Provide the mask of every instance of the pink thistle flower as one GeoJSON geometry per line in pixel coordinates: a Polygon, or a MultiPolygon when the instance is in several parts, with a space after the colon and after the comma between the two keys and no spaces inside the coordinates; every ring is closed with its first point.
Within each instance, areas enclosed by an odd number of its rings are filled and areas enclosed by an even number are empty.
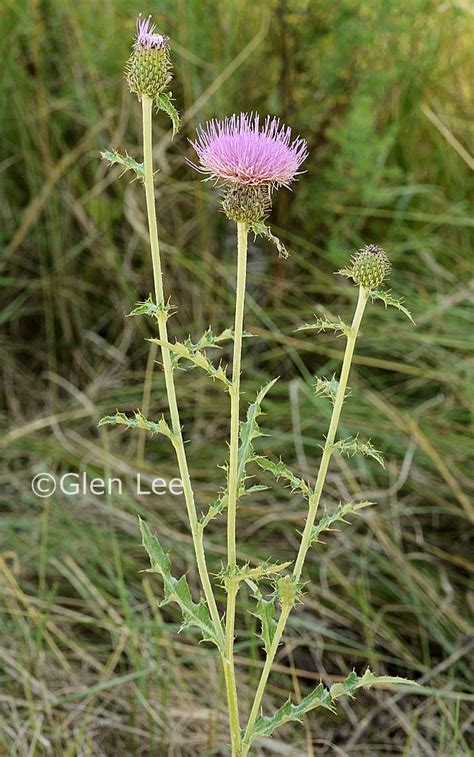
{"type": "Polygon", "coordinates": [[[169,38],[165,36],[155,33],[156,24],[151,24],[152,16],[150,15],[145,19],[139,14],[136,23],[136,39],[134,44],[135,50],[159,50],[168,46],[169,38]]]}
{"type": "Polygon", "coordinates": [[[241,114],[219,121],[214,119],[198,129],[196,142],[190,141],[199,158],[200,166],[188,161],[192,167],[216,181],[221,180],[238,185],[249,185],[288,186],[299,173],[298,169],[308,155],[306,141],[300,138],[292,139],[291,128],[281,124],[279,118],[267,116],[261,126],[259,114],[241,114]]]}

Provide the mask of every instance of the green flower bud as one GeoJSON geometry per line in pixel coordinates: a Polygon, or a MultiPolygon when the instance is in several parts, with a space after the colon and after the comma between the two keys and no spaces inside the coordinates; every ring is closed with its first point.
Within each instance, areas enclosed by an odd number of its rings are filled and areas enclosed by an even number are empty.
{"type": "Polygon", "coordinates": [[[222,206],[225,213],[229,219],[236,222],[249,223],[260,221],[265,217],[271,207],[271,197],[269,187],[261,185],[232,184],[225,187],[222,202],[222,206]]]}
{"type": "Polygon", "coordinates": [[[349,274],[357,284],[370,290],[374,290],[378,289],[388,275],[391,267],[390,261],[382,248],[376,245],[371,244],[365,246],[356,252],[351,261],[351,268],[349,274]]]}
{"type": "Polygon", "coordinates": [[[169,53],[169,38],[155,32],[155,25],[151,25],[151,16],[143,20],[140,15],[137,20],[137,33],[132,53],[125,67],[125,74],[127,82],[131,91],[137,94],[139,99],[144,96],[154,99],[165,90],[171,79],[171,63],[169,53]]]}

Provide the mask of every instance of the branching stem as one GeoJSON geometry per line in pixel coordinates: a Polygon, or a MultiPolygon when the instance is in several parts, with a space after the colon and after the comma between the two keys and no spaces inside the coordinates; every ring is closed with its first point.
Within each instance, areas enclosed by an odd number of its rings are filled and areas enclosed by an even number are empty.
{"type": "MultiPolygon", "coordinates": [[[[307,553],[311,545],[311,535],[325,482],[327,471],[334,447],[335,438],[343,404],[356,341],[368,297],[368,292],[364,287],[360,287],[357,305],[347,340],[339,382],[327,436],[315,486],[309,501],[307,518],[292,576],[296,584],[300,579],[307,553]]],[[[242,743],[242,753],[243,757],[248,754],[252,741],[254,728],[259,712],[266,685],[278,647],[285,629],[287,620],[294,603],[282,604],[280,616],[272,643],[266,658],[245,732],[242,743]]]]}
{"type": "MultiPolygon", "coordinates": [[[[181,428],[170,351],[163,347],[161,352],[172,428],[175,438],[175,447],[180,475],[183,484],[183,488],[193,541],[198,569],[205,596],[219,643],[223,645],[223,631],[206,563],[202,531],[199,527],[195,504],[181,428]]],[[[154,193],[152,143],[152,100],[148,97],[142,96],[144,171],[144,179],[155,292],[157,304],[165,304],[154,193]]],[[[167,314],[163,310],[158,317],[159,334],[161,341],[168,342],[167,323],[167,314]]]]}

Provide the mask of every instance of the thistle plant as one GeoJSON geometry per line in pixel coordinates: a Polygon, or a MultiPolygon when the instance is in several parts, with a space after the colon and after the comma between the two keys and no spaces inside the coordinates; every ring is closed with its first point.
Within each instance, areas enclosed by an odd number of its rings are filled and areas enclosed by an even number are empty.
{"type": "Polygon", "coordinates": [[[176,453],[203,596],[195,603],[185,576],[175,578],[168,554],[144,521],[140,521],[142,540],[151,562],[150,571],[160,575],[163,582],[163,603],[176,602],[181,610],[184,628],[197,627],[203,640],[216,646],[221,660],[227,698],[231,751],[235,757],[245,757],[259,738],[271,736],[274,730],[288,721],[299,721],[306,712],[321,707],[335,711],[335,704],[341,696],[352,696],[357,689],[388,683],[413,683],[396,677],[376,676],[368,669],[360,676],[354,671],[344,681],[327,688],[321,683],[297,705],[288,700],[271,717],[261,714],[265,690],[291,612],[302,595],[305,561],[309,551],[318,545],[320,535],[373,503],[367,501],[343,503],[317,517],[332,454],[363,454],[383,465],[383,454],[357,436],[339,439],[337,433],[343,404],[348,395],[348,380],[356,343],[367,302],[379,300],[411,316],[402,303],[382,288],[391,267],[387,255],[378,245],[370,244],[357,251],[341,274],[352,279],[359,292],[351,325],[315,316],[315,321],[301,326],[299,331],[332,331],[345,337],[346,343],[339,379],[317,378],[315,392],[332,402],[332,413],[314,485],[295,474],[282,460],[275,461],[258,453],[255,442],[262,434],[258,423],[265,397],[277,379],[269,380],[249,406],[244,420],[241,411],[241,369],[245,303],[248,235],[251,231],[275,244],[281,256],[288,256],[285,248],[266,223],[275,189],[291,186],[308,154],[306,142],[275,118],[242,113],[223,120],[214,120],[199,128],[192,143],[198,160],[189,164],[220,188],[222,209],[230,221],[236,224],[237,252],[234,325],[218,335],[209,330],[198,339],[170,342],[167,323],[176,305],[164,291],[155,202],[152,145],[153,106],[168,113],[175,133],[180,121],[167,88],[172,78],[168,38],[158,33],[150,18],[138,18],[135,43],[124,73],[130,88],[141,102],[143,129],[143,164],[112,149],[101,154],[111,163],[118,163],[135,174],[144,185],[155,296],[136,306],[130,315],[148,315],[155,321],[159,335],[151,341],[160,346],[170,418],[151,421],[138,410],[131,416],[121,412],[103,418],[99,425],[118,424],[167,437],[176,453]],[[185,363],[201,369],[214,381],[220,381],[230,396],[229,455],[223,466],[226,473],[222,488],[204,514],[198,518],[175,388],[175,371],[185,363]],[[306,501],[307,513],[295,561],[280,563],[271,556],[255,567],[238,563],[237,538],[237,509],[242,495],[251,496],[256,487],[248,484],[251,464],[287,482],[294,496],[306,501]],[[234,660],[234,643],[237,599],[243,582],[251,589],[265,660],[252,705],[244,723],[240,721],[245,714],[239,701],[234,660]],[[215,518],[227,517],[227,563],[217,577],[226,594],[226,607],[219,609],[204,550],[204,530],[215,518]],[[222,365],[215,365],[206,352],[227,340],[233,343],[232,371],[230,378],[222,365]],[[271,592],[262,590],[262,585],[272,586],[271,592]]]}

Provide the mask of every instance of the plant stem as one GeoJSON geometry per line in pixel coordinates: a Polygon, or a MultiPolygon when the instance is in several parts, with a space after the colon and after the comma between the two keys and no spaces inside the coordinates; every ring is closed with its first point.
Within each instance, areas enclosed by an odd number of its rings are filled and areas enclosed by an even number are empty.
{"type": "MultiPolygon", "coordinates": [[[[205,556],[202,531],[199,527],[193,493],[182,434],[174,381],[173,371],[169,349],[162,347],[162,357],[166,388],[175,448],[193,540],[198,570],[206,599],[219,643],[223,645],[223,630],[209,576],[205,556]]],[[[144,169],[144,178],[155,294],[157,305],[165,305],[155,203],[153,173],[152,138],[152,99],[142,95],[143,135],[144,169]]],[[[161,341],[168,342],[167,323],[167,314],[163,309],[158,316],[159,333],[161,341]]]]}
{"type": "MultiPolygon", "coordinates": [[[[311,545],[311,535],[325,482],[327,471],[334,447],[335,438],[347,387],[347,383],[351,366],[355,345],[368,296],[367,290],[363,287],[359,287],[359,294],[356,308],[350,330],[348,334],[338,387],[335,399],[328,432],[315,486],[309,501],[307,518],[292,576],[296,584],[300,579],[307,553],[311,545]]],[[[286,625],[287,620],[294,603],[282,605],[281,613],[259,682],[254,701],[242,743],[242,753],[244,757],[248,753],[252,740],[253,731],[272,665],[286,625]]]]}
{"type": "MultiPolygon", "coordinates": [[[[237,479],[238,475],[238,462],[240,407],[240,377],[246,278],[248,238],[248,223],[237,223],[237,270],[233,357],[232,384],[230,389],[231,407],[227,518],[227,567],[230,576],[236,565],[236,513],[239,483],[237,479]]],[[[237,694],[235,682],[234,651],[234,633],[236,597],[238,590],[238,583],[229,579],[226,584],[227,598],[225,640],[225,653],[226,661],[234,685],[227,689],[229,716],[233,754],[240,754],[240,725],[237,694]]]]}
{"type": "Polygon", "coordinates": [[[229,727],[231,739],[232,757],[240,757],[241,751],[241,733],[237,690],[235,677],[234,654],[234,630],[236,599],[238,588],[238,584],[234,581],[230,581],[227,587],[226,625],[225,646],[225,655],[223,659],[224,669],[226,676],[226,685],[229,720],[229,727]]]}
{"type": "Polygon", "coordinates": [[[227,553],[228,557],[228,569],[236,566],[236,508],[239,482],[237,480],[240,410],[240,381],[243,323],[245,296],[247,257],[248,225],[244,223],[237,223],[237,231],[238,249],[235,317],[232,380],[232,386],[230,391],[231,403],[229,476],[228,485],[227,553]]]}

